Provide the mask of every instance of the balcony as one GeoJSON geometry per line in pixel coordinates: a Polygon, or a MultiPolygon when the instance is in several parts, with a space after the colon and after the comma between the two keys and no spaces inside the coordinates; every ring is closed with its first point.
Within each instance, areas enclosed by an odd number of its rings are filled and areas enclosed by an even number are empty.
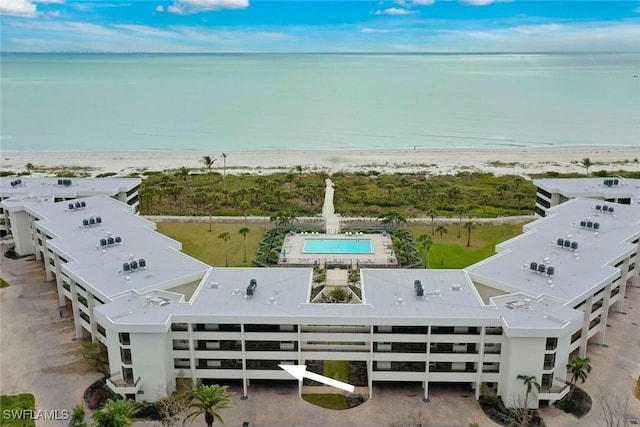
{"type": "Polygon", "coordinates": [[[130,382],[124,379],[121,372],[117,372],[111,374],[109,378],[107,378],[106,383],[109,388],[115,393],[120,395],[131,394],[136,394],[140,390],[141,386],[140,376],[134,382],[130,382]]]}
{"type": "Polygon", "coordinates": [[[546,400],[555,401],[561,399],[568,394],[570,390],[570,386],[565,382],[561,380],[556,378],[552,386],[548,388],[542,388],[538,394],[538,400],[546,400]]]}

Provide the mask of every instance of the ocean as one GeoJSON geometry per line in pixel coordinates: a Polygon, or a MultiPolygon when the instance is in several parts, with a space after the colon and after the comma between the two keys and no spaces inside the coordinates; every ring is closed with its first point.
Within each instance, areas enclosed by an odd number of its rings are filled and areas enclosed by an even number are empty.
{"type": "Polygon", "coordinates": [[[0,59],[0,148],[4,151],[217,150],[306,149],[473,148],[591,145],[640,145],[640,76],[640,54],[46,54],[3,54],[0,59]]]}

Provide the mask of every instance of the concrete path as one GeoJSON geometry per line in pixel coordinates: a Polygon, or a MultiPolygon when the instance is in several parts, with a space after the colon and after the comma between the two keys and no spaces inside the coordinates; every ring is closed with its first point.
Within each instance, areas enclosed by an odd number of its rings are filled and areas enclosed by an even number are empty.
{"type": "Polygon", "coordinates": [[[338,234],[340,231],[340,218],[336,215],[334,207],[334,187],[332,182],[328,177],[325,182],[326,185],[325,190],[325,197],[322,212],[322,216],[325,222],[325,232],[328,234],[338,234]]]}
{"type": "MultiPolygon", "coordinates": [[[[0,254],[0,270],[3,278],[9,282],[10,286],[0,290],[0,394],[31,393],[35,395],[36,408],[40,410],[58,411],[69,410],[81,402],[84,391],[92,383],[101,377],[99,373],[92,371],[84,360],[75,353],[80,343],[72,341],[75,336],[71,314],[69,306],[60,318],[55,282],[45,282],[43,262],[35,261],[33,256],[13,261],[0,254]]],[[[39,421],[37,426],[66,426],[69,421],[63,420],[39,421]]],[[[4,253],[7,245],[1,245],[0,250],[4,253]]]]}

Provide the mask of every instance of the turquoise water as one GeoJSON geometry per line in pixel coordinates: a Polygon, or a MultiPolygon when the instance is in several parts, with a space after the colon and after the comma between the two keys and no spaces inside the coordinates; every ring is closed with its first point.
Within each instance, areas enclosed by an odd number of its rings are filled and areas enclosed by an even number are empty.
{"type": "Polygon", "coordinates": [[[373,253],[372,248],[371,239],[305,239],[303,251],[301,252],[308,254],[369,254],[373,253]]]}
{"type": "Polygon", "coordinates": [[[637,145],[640,140],[640,77],[640,54],[465,55],[205,54],[133,54],[129,55],[5,54],[0,59],[1,90],[0,131],[2,150],[214,150],[307,149],[445,147],[494,147],[559,145],[637,145]]]}

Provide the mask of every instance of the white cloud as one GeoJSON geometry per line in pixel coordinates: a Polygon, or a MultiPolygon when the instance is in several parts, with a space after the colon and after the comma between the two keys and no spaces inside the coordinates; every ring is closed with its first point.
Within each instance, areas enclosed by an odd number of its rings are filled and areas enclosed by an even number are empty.
{"type": "Polygon", "coordinates": [[[640,13],[640,7],[638,7],[634,9],[633,12],[638,13],[640,13]]]}
{"type": "Polygon", "coordinates": [[[225,9],[246,9],[249,5],[249,0],[177,0],[165,9],[167,12],[181,15],[188,15],[202,12],[215,11],[225,9]]]}
{"type": "Polygon", "coordinates": [[[155,10],[155,12],[162,13],[164,12],[164,7],[162,5],[158,5],[155,10]]]}
{"type": "Polygon", "coordinates": [[[384,29],[378,29],[366,27],[363,27],[358,30],[362,33],[368,34],[367,33],[371,34],[380,33],[389,33],[393,32],[392,30],[384,29]]]}
{"type": "Polygon", "coordinates": [[[132,5],[129,3],[100,3],[96,1],[91,2],[73,2],[69,3],[69,6],[77,10],[85,12],[96,9],[103,8],[117,8],[128,7],[132,5]]]}
{"type": "Polygon", "coordinates": [[[410,7],[415,5],[424,6],[429,6],[434,4],[436,0],[395,0],[394,3],[400,5],[398,6],[406,7],[410,7]]]}
{"type": "MultiPolygon", "coordinates": [[[[38,14],[36,3],[46,4],[60,4],[64,2],[64,0],[0,0],[0,15],[7,15],[27,17],[34,17],[38,14]]],[[[59,12],[49,12],[47,16],[59,16],[59,12]]]]}
{"type": "Polygon", "coordinates": [[[512,0],[460,0],[461,3],[466,5],[475,6],[484,6],[489,5],[493,3],[505,3],[514,1],[512,0]]]}
{"type": "Polygon", "coordinates": [[[495,2],[495,0],[461,0],[461,3],[468,5],[475,6],[483,6],[488,5],[495,2]]]}
{"type": "Polygon", "coordinates": [[[36,16],[36,5],[28,0],[0,0],[0,15],[7,15],[28,17],[32,17],[36,16]]]}
{"type": "Polygon", "coordinates": [[[412,14],[417,13],[416,11],[406,10],[408,9],[397,8],[391,7],[393,8],[388,8],[384,10],[376,10],[371,12],[372,14],[377,15],[386,15],[399,16],[412,14]]]}

